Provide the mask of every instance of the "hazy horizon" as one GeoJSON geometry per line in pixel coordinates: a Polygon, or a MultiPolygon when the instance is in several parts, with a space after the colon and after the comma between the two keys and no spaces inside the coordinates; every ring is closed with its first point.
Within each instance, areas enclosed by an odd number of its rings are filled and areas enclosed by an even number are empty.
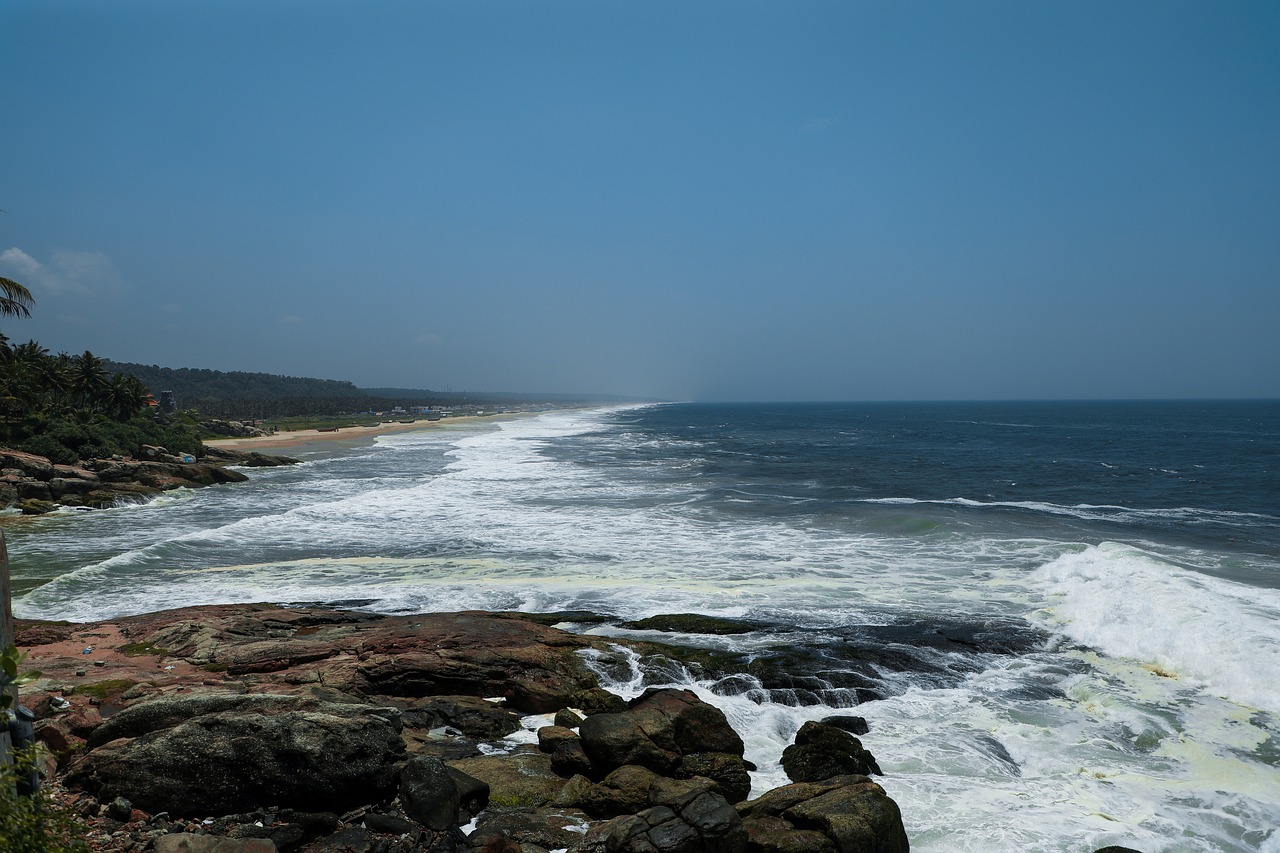
{"type": "Polygon", "coordinates": [[[357,386],[576,394],[726,402],[1233,399],[1280,398],[1280,51],[1280,6],[1268,3],[762,3],[641,4],[289,0],[203,4],[61,0],[0,10],[0,46],[8,60],[0,91],[11,115],[0,148],[9,170],[0,192],[0,274],[26,284],[38,300],[31,319],[0,318],[5,336],[124,362],[351,380],[357,386]]]}

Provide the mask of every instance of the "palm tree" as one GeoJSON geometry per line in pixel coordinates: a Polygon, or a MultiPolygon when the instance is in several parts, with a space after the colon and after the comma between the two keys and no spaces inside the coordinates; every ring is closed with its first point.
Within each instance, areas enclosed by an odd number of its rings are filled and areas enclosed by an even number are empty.
{"type": "Polygon", "coordinates": [[[103,397],[110,414],[117,420],[126,421],[146,407],[146,402],[149,392],[145,385],[133,375],[114,374],[108,381],[103,397]]]}
{"type": "Polygon", "coordinates": [[[72,371],[71,378],[71,388],[78,397],[79,405],[84,409],[96,409],[103,401],[103,394],[107,385],[108,375],[101,360],[87,350],[83,355],[71,357],[70,362],[72,371]]]}
{"type": "Polygon", "coordinates": [[[34,305],[34,299],[29,290],[20,284],[8,278],[0,277],[0,316],[9,316],[30,317],[30,308],[34,305]]]}

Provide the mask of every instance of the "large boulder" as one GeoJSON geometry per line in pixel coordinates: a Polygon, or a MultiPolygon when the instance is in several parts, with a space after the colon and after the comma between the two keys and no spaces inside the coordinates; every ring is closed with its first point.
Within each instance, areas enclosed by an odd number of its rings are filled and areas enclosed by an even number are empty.
{"type": "Polygon", "coordinates": [[[444,831],[456,826],[461,800],[459,791],[445,764],[436,758],[418,755],[409,759],[401,769],[399,794],[401,803],[406,815],[421,824],[435,831],[444,831]]]}
{"type": "Polygon", "coordinates": [[[508,709],[479,697],[457,696],[441,696],[420,698],[397,704],[402,708],[404,725],[409,728],[430,729],[449,727],[470,738],[486,741],[496,740],[521,729],[520,716],[508,709]]]}
{"type": "Polygon", "coordinates": [[[0,449],[0,469],[15,469],[21,472],[26,477],[47,481],[55,475],[55,467],[47,458],[24,452],[8,449],[0,449]]]}
{"type": "Polygon", "coordinates": [[[865,749],[857,738],[845,731],[832,725],[810,721],[805,723],[796,735],[795,742],[784,750],[781,760],[782,767],[793,782],[817,782],[841,775],[883,775],[873,755],[865,749]]]}
{"type": "Polygon", "coordinates": [[[448,762],[449,766],[489,786],[489,805],[496,808],[538,808],[552,804],[567,782],[553,770],[550,757],[537,751],[521,751],[507,754],[493,754],[461,759],[448,762]]]}
{"type": "Polygon", "coordinates": [[[661,773],[671,772],[678,768],[684,756],[706,752],[726,753],[741,758],[745,745],[720,710],[702,701],[690,691],[673,689],[651,689],[632,701],[626,711],[619,713],[594,714],[586,718],[579,729],[583,748],[597,773],[605,773],[627,764],[639,764],[661,773]]]}
{"type": "Polygon", "coordinates": [[[577,849],[584,852],[591,850],[613,853],[746,853],[748,840],[741,818],[723,797],[714,791],[692,789],[664,797],[656,804],[633,815],[622,816],[592,830],[577,849]]]}
{"type": "Polygon", "coordinates": [[[637,765],[624,765],[611,773],[600,782],[582,791],[579,795],[577,804],[585,811],[597,817],[607,818],[622,815],[632,815],[652,806],[668,803],[683,796],[714,790],[714,783],[705,778],[678,780],[662,776],[644,767],[637,765]]]}
{"type": "Polygon", "coordinates": [[[738,756],[726,753],[697,753],[684,756],[675,775],[679,778],[703,777],[713,780],[717,785],[721,794],[731,803],[738,803],[747,798],[750,793],[752,781],[748,772],[756,768],[738,756]]]}
{"type": "Polygon", "coordinates": [[[491,810],[480,817],[475,830],[467,839],[472,849],[501,850],[504,843],[517,845],[516,849],[564,850],[580,841],[587,824],[586,816],[575,810],[564,808],[514,811],[491,810]],[[522,845],[533,845],[532,849],[522,845]]]}
{"type": "MultiPolygon", "coordinates": [[[[197,701],[164,700],[127,709],[94,731],[93,749],[76,762],[67,781],[92,790],[101,801],[124,795],[145,811],[187,816],[216,815],[247,811],[267,805],[339,812],[394,796],[405,749],[394,720],[373,714],[367,706],[326,705],[310,710],[291,710],[287,701],[268,708],[269,703],[251,702],[237,708],[233,702],[203,696],[197,701]],[[212,710],[222,704],[233,706],[225,710],[212,710]]],[[[293,697],[259,697],[286,700],[293,697]]]]}
{"type": "MultiPolygon", "coordinates": [[[[786,835],[794,831],[818,833],[827,839],[837,853],[909,853],[909,843],[897,804],[880,787],[864,775],[839,776],[819,783],[797,783],[772,790],[755,800],[738,804],[737,809],[752,840],[753,849],[782,851],[796,848],[786,846],[786,835]]],[[[827,849],[819,845],[807,849],[827,849]]]]}

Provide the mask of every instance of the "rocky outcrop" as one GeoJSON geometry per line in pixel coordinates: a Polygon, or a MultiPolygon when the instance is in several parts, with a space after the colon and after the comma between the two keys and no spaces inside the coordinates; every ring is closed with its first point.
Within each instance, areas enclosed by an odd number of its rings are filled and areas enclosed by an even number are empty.
{"type": "MultiPolygon", "coordinates": [[[[606,640],[559,632],[535,615],[463,613],[392,617],[311,607],[239,605],[190,608],[85,625],[18,622],[18,640],[44,675],[24,697],[43,716],[38,737],[59,754],[69,784],[84,791],[74,808],[94,821],[95,838],[130,839],[121,849],[203,849],[313,853],[338,850],[509,853],[659,851],[879,851],[905,850],[897,808],[878,786],[859,774],[788,786],[745,803],[751,782],[741,740],[720,711],[685,690],[651,690],[628,703],[601,690],[579,653],[607,651],[606,640]],[[542,726],[535,746],[527,737],[503,738],[522,727],[521,714],[553,714],[559,726],[542,726]]],[[[857,739],[839,728],[815,723],[798,742],[848,746],[857,739]]]]}
{"type": "Polygon", "coordinates": [[[701,701],[690,690],[650,689],[630,703],[626,711],[619,713],[594,714],[586,718],[579,729],[583,747],[597,772],[606,772],[627,764],[638,764],[659,772],[675,771],[685,755],[707,752],[725,753],[741,757],[745,748],[741,737],[733,730],[720,710],[701,701]]]}
{"type": "Polygon", "coordinates": [[[873,755],[863,747],[859,739],[841,729],[831,725],[811,721],[805,723],[798,732],[792,745],[784,750],[781,761],[784,770],[793,782],[819,782],[832,777],[855,774],[860,775],[883,775],[873,755]]]}
{"type": "Polygon", "coordinates": [[[658,804],[629,816],[616,818],[595,831],[594,838],[585,839],[577,851],[602,850],[611,853],[747,853],[748,837],[740,817],[723,797],[712,791],[689,791],[666,798],[658,804]]]}
{"type": "Polygon", "coordinates": [[[216,419],[209,419],[200,423],[200,427],[205,430],[222,436],[233,437],[255,437],[267,435],[268,432],[255,426],[238,421],[231,421],[216,419]]]}
{"type": "Polygon", "coordinates": [[[737,810],[743,821],[754,850],[771,851],[798,850],[833,850],[839,853],[908,853],[909,844],[897,805],[880,787],[865,776],[852,775],[836,777],[820,783],[797,783],[770,791],[755,800],[737,805],[737,810]],[[795,847],[800,832],[808,835],[811,846],[795,847]]]}
{"type": "Polygon", "coordinates": [[[458,825],[461,796],[447,767],[438,759],[425,756],[414,756],[405,763],[400,771],[399,794],[403,809],[409,818],[433,830],[442,831],[458,825]]]}
{"type": "Polygon", "coordinates": [[[144,444],[140,458],[119,457],[83,461],[76,466],[54,465],[46,458],[14,450],[0,449],[0,509],[15,505],[25,514],[40,514],[62,507],[95,508],[112,506],[123,500],[135,500],[177,488],[192,488],[245,481],[248,476],[225,465],[258,466],[292,464],[298,460],[234,451],[222,451],[200,462],[190,456],[169,454],[164,448],[144,444]]]}
{"type": "Polygon", "coordinates": [[[245,451],[222,447],[210,444],[205,444],[202,449],[202,459],[220,464],[225,464],[249,467],[275,467],[295,464],[299,464],[301,460],[281,455],[273,455],[252,451],[245,451]]]}
{"type": "Polygon", "coordinates": [[[252,697],[263,701],[243,701],[251,697],[228,697],[230,702],[213,701],[221,696],[155,700],[119,712],[130,719],[89,740],[91,749],[77,762],[68,779],[106,801],[124,795],[143,810],[190,817],[250,810],[268,802],[283,807],[341,812],[389,797],[397,785],[396,763],[405,757],[394,710],[325,702],[311,710],[291,709],[286,697],[252,697]]]}

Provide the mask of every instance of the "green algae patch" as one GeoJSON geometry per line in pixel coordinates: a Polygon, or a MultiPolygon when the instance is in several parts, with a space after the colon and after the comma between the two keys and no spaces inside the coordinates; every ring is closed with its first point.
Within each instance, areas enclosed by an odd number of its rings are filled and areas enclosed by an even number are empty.
{"type": "Polygon", "coordinates": [[[110,679],[94,683],[78,685],[74,688],[74,695],[84,695],[102,699],[110,695],[119,693],[139,683],[135,680],[119,678],[121,679],[110,679]]]}
{"type": "Polygon", "coordinates": [[[170,654],[170,650],[148,643],[130,643],[119,647],[117,650],[123,654],[130,657],[143,656],[162,656],[170,654]]]}

